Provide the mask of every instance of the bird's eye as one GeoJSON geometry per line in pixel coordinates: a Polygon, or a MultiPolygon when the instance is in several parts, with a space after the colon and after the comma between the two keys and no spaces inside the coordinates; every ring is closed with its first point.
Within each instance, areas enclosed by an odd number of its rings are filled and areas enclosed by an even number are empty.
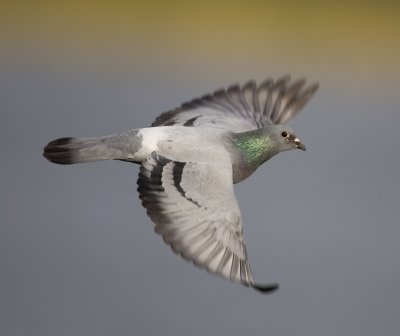
{"type": "Polygon", "coordinates": [[[281,134],[282,137],[286,138],[288,135],[289,134],[285,131],[284,130],[281,134]]]}

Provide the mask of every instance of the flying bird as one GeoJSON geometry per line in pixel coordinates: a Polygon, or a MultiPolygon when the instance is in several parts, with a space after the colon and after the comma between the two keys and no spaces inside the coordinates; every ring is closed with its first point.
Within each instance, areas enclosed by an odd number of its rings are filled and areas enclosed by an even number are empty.
{"type": "Polygon", "coordinates": [[[61,138],[50,142],[44,149],[43,155],[51,162],[64,165],[105,160],[120,160],[139,164],[138,191],[142,203],[155,226],[155,230],[172,249],[176,253],[201,268],[230,280],[269,294],[279,288],[277,283],[261,284],[254,282],[246,250],[240,210],[234,192],[233,184],[241,182],[248,177],[262,164],[280,152],[293,149],[306,150],[305,146],[290,127],[285,125],[309,100],[318,88],[318,84],[307,85],[304,79],[293,81],[287,76],[275,81],[269,78],[258,85],[253,81],[249,81],[242,86],[236,84],[182,104],[181,107],[162,113],[150,127],[133,129],[117,134],[93,138],[61,138]]]}

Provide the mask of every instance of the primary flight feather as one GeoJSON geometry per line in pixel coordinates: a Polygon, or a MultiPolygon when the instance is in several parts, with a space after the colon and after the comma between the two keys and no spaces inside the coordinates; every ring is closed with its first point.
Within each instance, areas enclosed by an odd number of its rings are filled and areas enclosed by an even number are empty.
{"type": "Polygon", "coordinates": [[[305,147],[291,129],[285,125],[308,101],[318,88],[318,84],[305,85],[305,80],[290,81],[288,76],[275,81],[270,78],[258,85],[252,80],[242,86],[232,85],[226,90],[220,90],[185,103],[181,107],[161,114],[149,128],[134,129],[117,134],[95,138],[60,138],[49,143],[44,149],[43,155],[50,161],[59,164],[70,164],[106,160],[120,160],[141,164],[137,185],[140,198],[149,216],[155,225],[155,229],[174,252],[198,266],[228,279],[264,292],[270,292],[278,288],[277,284],[260,285],[254,282],[246,251],[240,211],[234,192],[233,185],[247,178],[263,163],[280,152],[297,148],[305,151],[305,147]]]}

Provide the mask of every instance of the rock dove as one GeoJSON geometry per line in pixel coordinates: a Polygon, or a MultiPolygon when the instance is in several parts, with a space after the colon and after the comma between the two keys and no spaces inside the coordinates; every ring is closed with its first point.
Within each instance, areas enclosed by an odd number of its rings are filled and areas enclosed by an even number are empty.
{"type": "Polygon", "coordinates": [[[50,142],[44,149],[43,155],[51,162],[64,165],[104,160],[120,160],[139,164],[138,192],[143,205],[155,226],[155,230],[176,253],[200,268],[268,294],[278,288],[278,284],[261,285],[254,282],[247,255],[239,206],[235,197],[233,185],[247,178],[263,163],[280,152],[293,149],[306,150],[291,128],[284,125],[308,102],[318,88],[318,84],[306,85],[304,79],[293,81],[287,76],[277,80],[267,79],[258,85],[253,81],[249,81],[242,86],[234,85],[190,101],[173,110],[161,114],[150,127],[129,130],[118,134],[94,138],[61,138],[50,142]]]}

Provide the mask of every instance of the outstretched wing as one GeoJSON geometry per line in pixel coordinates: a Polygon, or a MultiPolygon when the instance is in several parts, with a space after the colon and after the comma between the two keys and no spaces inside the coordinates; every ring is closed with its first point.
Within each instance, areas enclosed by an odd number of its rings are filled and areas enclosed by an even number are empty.
{"type": "Polygon", "coordinates": [[[193,100],[184,104],[180,107],[162,114],[153,122],[152,126],[168,126],[172,125],[195,126],[205,125],[209,126],[225,128],[234,132],[241,132],[248,131],[274,124],[284,124],[290,120],[308,101],[318,89],[318,84],[313,84],[309,86],[305,86],[306,81],[303,78],[295,81],[290,81],[290,77],[286,76],[276,81],[272,79],[268,79],[258,85],[253,81],[249,81],[241,87],[238,84],[230,86],[227,90],[222,89],[215,92],[193,100]]]}
{"type": "Polygon", "coordinates": [[[163,236],[164,241],[171,246],[172,250],[187,260],[202,268],[206,268],[209,272],[217,274],[232,281],[239,282],[246,286],[250,286],[267,293],[278,288],[275,284],[261,286],[254,284],[249,264],[243,235],[240,211],[234,193],[232,181],[232,168],[228,165],[208,163],[172,161],[153,152],[143,164],[140,170],[138,182],[138,189],[142,203],[155,225],[155,231],[163,236]]]}

